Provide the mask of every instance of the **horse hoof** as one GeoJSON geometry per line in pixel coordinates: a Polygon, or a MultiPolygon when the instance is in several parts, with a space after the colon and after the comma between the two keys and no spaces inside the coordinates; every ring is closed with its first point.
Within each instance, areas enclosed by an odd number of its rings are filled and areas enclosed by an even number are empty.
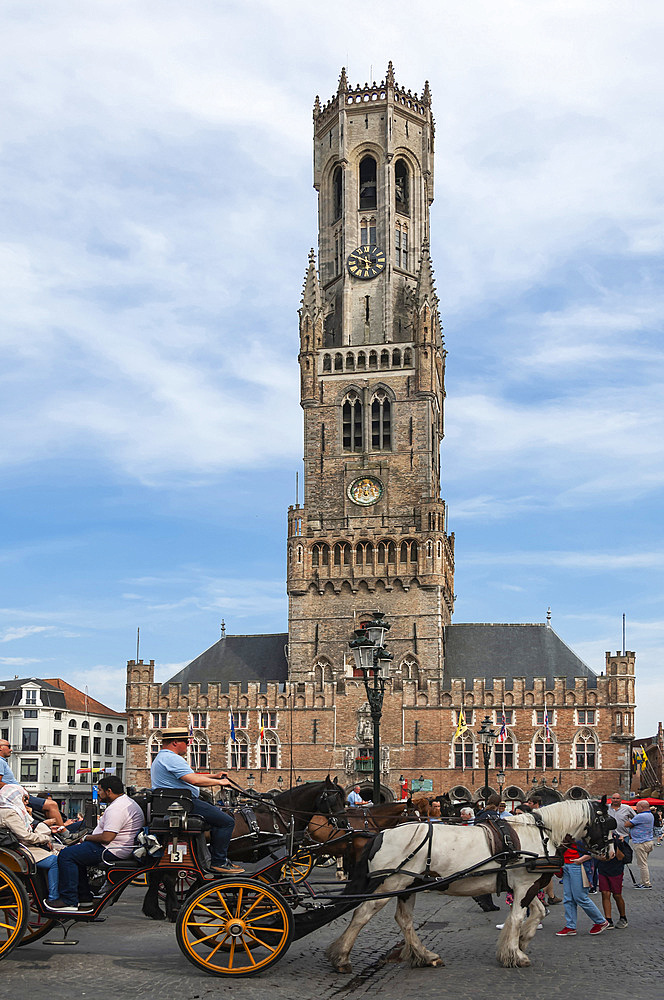
{"type": "Polygon", "coordinates": [[[530,960],[526,955],[524,957],[517,959],[517,963],[518,967],[522,967],[523,968],[528,967],[532,964],[530,960]]]}
{"type": "Polygon", "coordinates": [[[341,974],[348,974],[352,973],[352,967],[349,962],[344,964],[340,964],[335,966],[335,971],[341,974]]]}
{"type": "Polygon", "coordinates": [[[444,967],[445,965],[444,961],[439,957],[435,959],[430,963],[432,967],[444,967]]]}

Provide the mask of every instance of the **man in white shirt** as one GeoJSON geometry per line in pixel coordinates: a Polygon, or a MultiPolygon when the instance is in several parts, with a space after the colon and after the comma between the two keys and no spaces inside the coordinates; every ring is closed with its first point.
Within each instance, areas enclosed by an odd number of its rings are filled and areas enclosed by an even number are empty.
{"type": "Polygon", "coordinates": [[[608,812],[610,816],[616,820],[616,831],[621,837],[630,838],[630,830],[624,823],[630,820],[635,816],[635,810],[630,806],[626,804],[622,804],[622,797],[620,793],[616,792],[611,795],[608,812]]]}
{"type": "Polygon", "coordinates": [[[65,848],[58,856],[60,897],[44,905],[59,912],[88,910],[94,908],[93,896],[87,878],[87,866],[99,864],[103,859],[112,860],[125,858],[131,855],[137,834],[145,822],[142,809],[135,801],[125,794],[122,781],[112,774],[100,780],[98,786],[99,801],[106,804],[106,808],[93,832],[84,836],[79,843],[65,848]]]}

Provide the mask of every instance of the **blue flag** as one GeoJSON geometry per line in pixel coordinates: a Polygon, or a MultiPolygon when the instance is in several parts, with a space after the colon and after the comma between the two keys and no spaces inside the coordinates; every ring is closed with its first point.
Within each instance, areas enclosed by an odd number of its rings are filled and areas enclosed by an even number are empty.
{"type": "Polygon", "coordinates": [[[235,741],[236,739],[234,720],[232,708],[229,708],[230,733],[232,741],[235,741]]]}

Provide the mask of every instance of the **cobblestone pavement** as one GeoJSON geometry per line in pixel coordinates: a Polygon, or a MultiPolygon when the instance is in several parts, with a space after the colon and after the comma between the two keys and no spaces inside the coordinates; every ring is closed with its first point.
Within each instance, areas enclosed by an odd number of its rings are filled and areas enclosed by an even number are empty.
{"type": "Polygon", "coordinates": [[[379,993],[389,1000],[439,1000],[441,995],[467,1000],[491,996],[520,1000],[554,1000],[580,995],[583,1000],[613,1000],[626,993],[637,1000],[659,1000],[664,991],[659,980],[664,962],[664,846],[651,854],[652,891],[635,890],[626,872],[624,891],[630,927],[589,937],[589,920],[580,912],[578,937],[560,940],[554,934],[564,923],[563,905],[555,906],[528,950],[533,964],[530,969],[502,969],[495,961],[496,926],[507,912],[483,914],[473,901],[425,893],[418,896],[415,911],[416,927],[425,944],[445,958],[446,968],[415,969],[386,960],[400,938],[391,902],[361,934],[352,956],[354,975],[334,974],[323,954],[325,946],[338,935],[350,917],[343,917],[292,945],[284,958],[261,975],[233,981],[206,976],[187,962],[176,945],[173,925],[149,921],[140,914],[142,890],[131,888],[111,910],[105,924],[81,925],[72,930],[80,944],[71,948],[50,948],[41,942],[16,950],[1,964],[0,997],[11,998],[98,997],[102,1000],[163,997],[191,1000],[227,995],[236,1000],[253,1000],[270,995],[273,1000],[347,1000],[379,993]]]}

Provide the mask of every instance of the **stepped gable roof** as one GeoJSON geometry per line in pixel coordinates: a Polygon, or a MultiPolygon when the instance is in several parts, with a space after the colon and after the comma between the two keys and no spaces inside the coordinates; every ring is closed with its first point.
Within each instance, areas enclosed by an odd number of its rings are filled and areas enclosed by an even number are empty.
{"type": "Polygon", "coordinates": [[[64,694],[66,708],[71,711],[124,718],[126,714],[114,710],[74,687],[62,679],[56,678],[42,682],[53,686],[64,694]]]}
{"type": "Polygon", "coordinates": [[[445,630],[445,687],[454,679],[464,679],[467,688],[472,688],[474,679],[485,679],[490,687],[494,678],[506,678],[506,689],[512,689],[515,678],[525,677],[526,687],[532,687],[534,678],[545,678],[547,688],[553,688],[555,678],[564,677],[571,688],[576,677],[586,677],[589,687],[596,687],[597,676],[563,641],[549,625],[542,624],[450,624],[445,630]]]}
{"type": "Polygon", "coordinates": [[[226,635],[198,656],[162,686],[162,692],[167,695],[168,683],[181,683],[183,693],[187,691],[190,683],[199,683],[204,694],[209,682],[219,683],[226,690],[229,683],[241,683],[245,691],[249,681],[260,682],[262,688],[267,683],[285,683],[289,675],[285,649],[288,643],[288,633],[245,635],[226,635]]]}

